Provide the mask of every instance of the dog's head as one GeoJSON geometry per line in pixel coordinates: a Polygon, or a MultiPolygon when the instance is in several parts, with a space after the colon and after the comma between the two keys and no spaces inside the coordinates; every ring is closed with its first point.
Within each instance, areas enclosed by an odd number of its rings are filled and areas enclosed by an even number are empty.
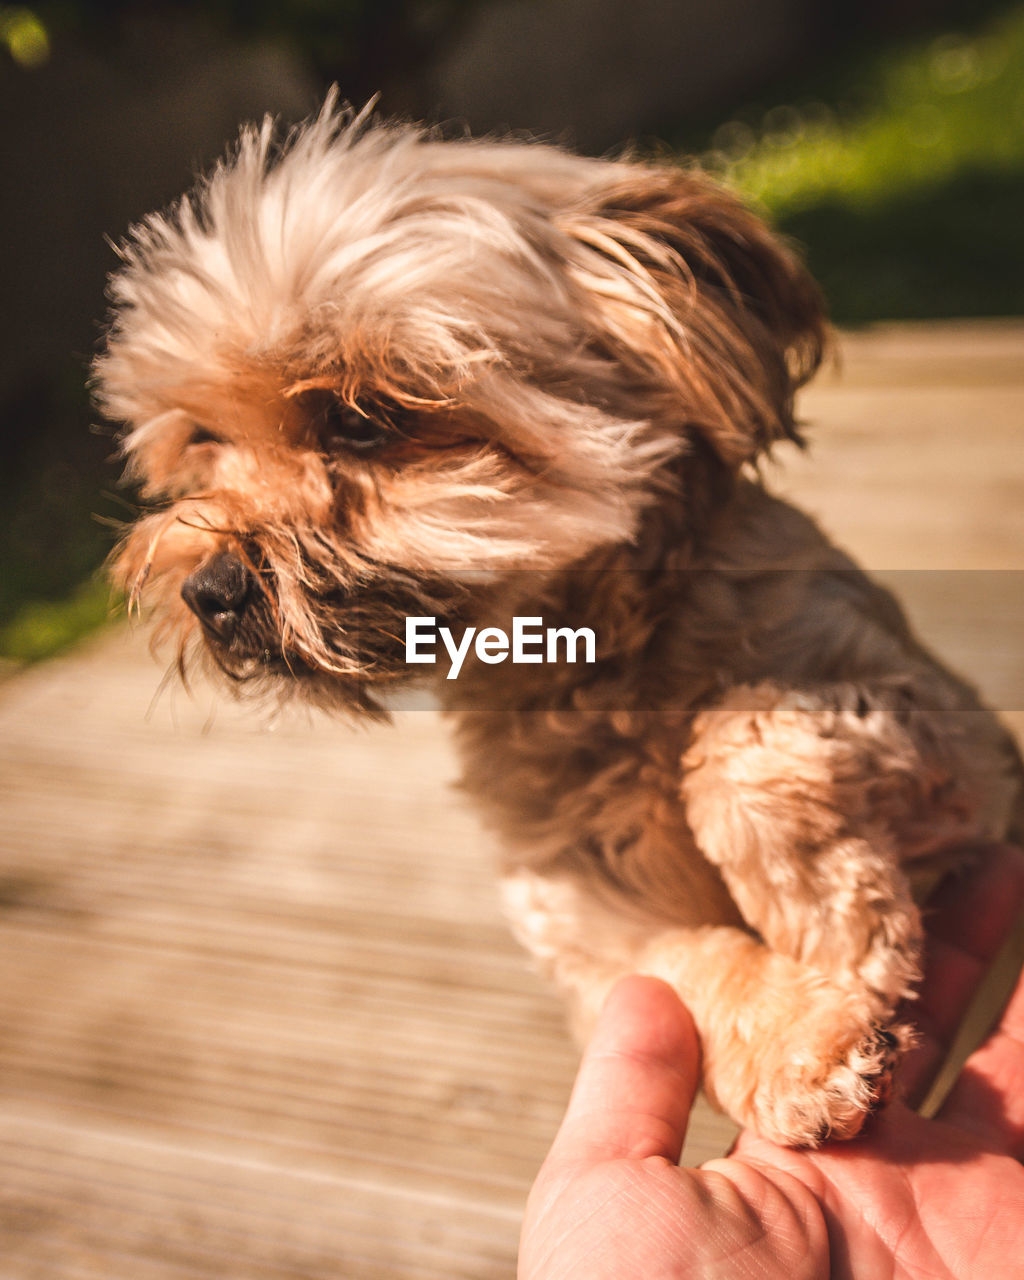
{"type": "Polygon", "coordinates": [[[235,154],[176,207],[135,227],[112,282],[113,320],[95,375],[102,408],[126,426],[122,447],[151,509],[130,531],[117,558],[132,604],[152,592],[170,623],[200,637],[221,668],[235,677],[282,676],[332,704],[365,701],[365,688],[404,675],[403,620],[408,615],[468,616],[480,587],[518,570],[562,571],[600,548],[633,540],[651,508],[686,502],[688,458],[733,473],[781,437],[793,436],[793,394],[819,361],[824,328],[817,290],[793,255],[745,208],[700,175],[671,167],[585,159],[538,143],[439,140],[424,130],[354,119],[329,105],[276,150],[271,125],[244,131],[235,154]]]}

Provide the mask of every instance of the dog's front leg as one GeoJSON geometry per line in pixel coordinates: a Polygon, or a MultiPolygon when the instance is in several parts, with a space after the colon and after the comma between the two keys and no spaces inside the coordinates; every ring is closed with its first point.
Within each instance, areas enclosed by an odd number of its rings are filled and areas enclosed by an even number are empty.
{"type": "Polygon", "coordinates": [[[951,849],[986,838],[980,796],[972,794],[969,766],[955,748],[955,717],[918,706],[905,690],[828,686],[797,694],[768,684],[739,689],[697,718],[691,746],[684,760],[683,792],[689,825],[703,854],[718,867],[745,919],[773,949],[816,967],[836,983],[870,996],[882,1023],[914,985],[921,932],[920,917],[910,892],[907,872],[939,864],[951,849]]]}

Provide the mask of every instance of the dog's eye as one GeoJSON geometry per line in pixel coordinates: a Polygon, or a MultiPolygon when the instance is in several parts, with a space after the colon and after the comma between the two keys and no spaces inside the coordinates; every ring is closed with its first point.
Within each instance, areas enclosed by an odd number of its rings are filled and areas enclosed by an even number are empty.
{"type": "Polygon", "coordinates": [[[345,448],[357,453],[369,453],[385,445],[393,436],[394,428],[389,416],[374,405],[374,409],[353,406],[338,401],[334,401],[325,407],[321,420],[321,428],[324,444],[328,449],[345,448]]]}
{"type": "Polygon", "coordinates": [[[223,438],[207,428],[196,424],[191,430],[188,441],[189,445],[216,444],[220,444],[224,443],[223,438]]]}

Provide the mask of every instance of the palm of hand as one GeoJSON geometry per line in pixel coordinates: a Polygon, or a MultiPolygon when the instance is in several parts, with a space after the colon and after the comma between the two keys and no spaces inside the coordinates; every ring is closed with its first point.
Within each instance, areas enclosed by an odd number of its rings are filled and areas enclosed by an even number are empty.
{"type": "MultiPolygon", "coordinates": [[[[1019,986],[996,1033],[972,1056],[938,1119],[926,1121],[898,1102],[885,1109],[862,1138],[811,1152],[786,1149],[745,1132],[730,1156],[691,1170],[676,1166],[697,1081],[698,1050],[692,1022],[670,989],[651,979],[634,978],[615,990],[584,1062],[566,1119],[530,1197],[520,1259],[521,1280],[665,1280],[669,1277],[894,1277],[1024,1277],[1024,1059],[1024,982],[1019,986]]],[[[967,893],[962,885],[933,913],[928,976],[918,1012],[923,1044],[908,1065],[906,1085],[912,1097],[955,1028],[969,993],[1024,897],[1024,857],[1007,849],[967,893]]]]}

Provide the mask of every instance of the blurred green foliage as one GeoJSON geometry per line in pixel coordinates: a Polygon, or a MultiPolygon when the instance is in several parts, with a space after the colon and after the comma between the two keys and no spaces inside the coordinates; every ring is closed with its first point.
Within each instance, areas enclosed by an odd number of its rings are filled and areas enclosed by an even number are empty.
{"type": "Polygon", "coordinates": [[[52,601],[32,600],[19,609],[11,622],[0,628],[0,659],[17,664],[36,662],[60,652],[106,623],[114,613],[111,588],[94,573],[68,595],[52,601]]]}
{"type": "Polygon", "coordinates": [[[865,84],[859,97],[867,102],[853,119],[844,119],[841,105],[822,101],[774,107],[762,119],[759,136],[741,121],[726,122],[714,134],[724,174],[779,216],[838,199],[852,207],[868,210],[925,185],[934,187],[971,169],[982,171],[1019,171],[1024,165],[1024,8],[1018,8],[978,35],[943,34],[923,46],[879,55],[876,66],[865,67],[865,84]]]}
{"type": "Polygon", "coordinates": [[[701,163],[766,209],[778,226],[802,242],[839,322],[854,323],[883,319],[1022,314],[1024,299],[1024,6],[1018,4],[973,33],[944,32],[903,48],[880,50],[835,70],[832,92],[790,97],[783,105],[739,111],[715,129],[701,163]]]}
{"type": "Polygon", "coordinates": [[[37,14],[23,6],[0,6],[0,42],[17,65],[27,70],[31,70],[44,64],[50,56],[50,42],[46,27],[37,14]]]}

